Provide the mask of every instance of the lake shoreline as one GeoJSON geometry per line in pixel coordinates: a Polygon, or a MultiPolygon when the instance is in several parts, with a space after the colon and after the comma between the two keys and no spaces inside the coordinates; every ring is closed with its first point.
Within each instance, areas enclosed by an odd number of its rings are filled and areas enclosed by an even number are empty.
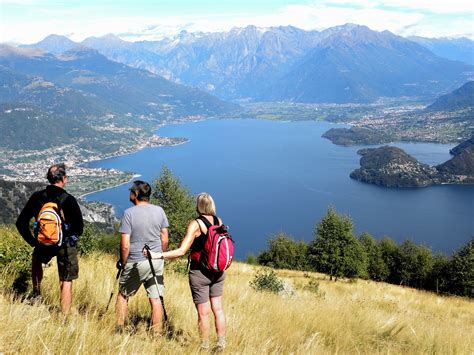
{"type": "MultiPolygon", "coordinates": [[[[357,235],[366,231],[379,238],[387,235],[398,241],[412,237],[416,242],[430,245],[434,250],[449,253],[463,243],[472,229],[465,213],[472,208],[473,187],[468,185],[463,186],[445,185],[419,189],[389,189],[358,182],[349,178],[349,173],[360,165],[356,147],[340,147],[321,137],[322,133],[336,124],[327,122],[302,122],[284,123],[265,120],[231,119],[205,121],[194,124],[168,125],[157,133],[169,137],[177,136],[189,138],[192,144],[182,145],[178,148],[145,150],[124,158],[96,163],[92,167],[130,171],[134,170],[142,175],[141,179],[148,181],[155,179],[163,165],[167,165],[191,192],[209,191],[217,201],[218,212],[232,228],[232,232],[239,240],[238,257],[244,258],[247,252],[257,252],[265,248],[270,237],[281,231],[307,241],[314,239],[314,222],[321,219],[329,206],[333,206],[341,213],[350,215],[354,222],[357,235]],[[208,166],[204,168],[199,157],[209,157],[208,166]],[[457,226],[456,234],[449,228],[449,224],[457,226]],[[218,137],[217,141],[207,137],[218,137]]],[[[423,163],[436,165],[447,160],[452,145],[401,142],[396,145],[418,158],[423,163]]],[[[130,205],[124,194],[125,186],[114,190],[87,196],[87,201],[96,200],[112,204],[119,216],[130,205]]]]}

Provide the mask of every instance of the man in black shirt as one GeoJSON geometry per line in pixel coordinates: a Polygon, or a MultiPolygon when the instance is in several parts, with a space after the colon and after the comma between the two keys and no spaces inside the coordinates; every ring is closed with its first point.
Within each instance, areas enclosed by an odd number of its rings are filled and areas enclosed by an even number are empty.
{"type": "Polygon", "coordinates": [[[34,247],[32,258],[32,272],[33,294],[39,297],[43,275],[42,263],[47,264],[55,255],[57,258],[58,270],[60,282],[61,297],[61,309],[64,314],[68,314],[70,310],[72,299],[72,280],[77,279],[79,270],[78,265],[76,243],[83,230],[83,220],[80,208],[75,198],[64,190],[68,178],[66,174],[66,169],[64,164],[56,164],[49,168],[47,174],[47,178],[50,184],[45,190],[35,192],[30,198],[18,217],[16,224],[18,231],[27,243],[34,247]],[[44,203],[52,201],[58,201],[64,214],[64,224],[69,227],[65,235],[65,239],[60,246],[47,246],[39,243],[33,235],[30,226],[30,222],[32,218],[36,219],[44,203]]]}

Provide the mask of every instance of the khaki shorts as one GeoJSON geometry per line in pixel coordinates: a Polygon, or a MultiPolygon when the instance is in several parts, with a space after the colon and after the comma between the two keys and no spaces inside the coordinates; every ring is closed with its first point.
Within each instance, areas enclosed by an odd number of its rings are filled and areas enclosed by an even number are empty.
{"type": "Polygon", "coordinates": [[[146,290],[148,298],[154,299],[164,296],[164,281],[163,277],[164,261],[161,259],[154,259],[152,262],[157,277],[158,285],[158,289],[148,260],[136,262],[127,262],[119,280],[119,289],[121,294],[127,298],[134,295],[143,283],[146,290]]]}
{"type": "Polygon", "coordinates": [[[189,274],[189,282],[191,290],[194,303],[197,304],[207,303],[211,298],[223,296],[223,291],[225,276],[225,272],[216,273],[212,271],[207,270],[203,270],[199,268],[195,268],[191,267],[189,274]]]}

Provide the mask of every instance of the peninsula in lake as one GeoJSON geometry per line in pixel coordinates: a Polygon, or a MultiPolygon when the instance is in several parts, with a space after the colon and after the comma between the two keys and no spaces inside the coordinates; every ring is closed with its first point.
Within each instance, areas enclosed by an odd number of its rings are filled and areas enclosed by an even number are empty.
{"type": "Polygon", "coordinates": [[[321,136],[330,140],[331,140],[333,144],[345,146],[358,145],[372,145],[388,143],[393,141],[393,137],[390,135],[380,131],[374,129],[361,127],[352,127],[348,128],[331,128],[321,136]]]}
{"type": "Polygon", "coordinates": [[[358,154],[362,155],[360,162],[361,167],[353,171],[350,175],[350,177],[359,181],[387,187],[421,187],[439,184],[456,183],[474,183],[474,136],[468,140],[460,144],[451,150],[452,158],[444,163],[436,166],[430,166],[422,163],[399,148],[390,146],[386,146],[359,150],[358,154]]]}

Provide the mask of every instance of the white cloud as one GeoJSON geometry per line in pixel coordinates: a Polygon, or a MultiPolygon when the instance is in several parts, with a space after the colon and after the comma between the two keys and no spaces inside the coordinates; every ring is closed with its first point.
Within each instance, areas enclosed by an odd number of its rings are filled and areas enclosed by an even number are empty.
{"type": "MultiPolygon", "coordinates": [[[[316,29],[320,30],[337,25],[348,23],[362,24],[379,31],[386,30],[402,35],[417,35],[432,37],[466,35],[474,39],[474,21],[469,21],[469,11],[473,12],[471,4],[462,0],[451,0],[449,4],[450,9],[463,9],[468,15],[459,16],[449,15],[445,18],[441,15],[431,15],[422,11],[397,10],[402,7],[406,8],[427,9],[431,11],[439,11],[449,6],[441,2],[418,0],[419,1],[397,0],[378,1],[368,0],[334,0],[308,5],[289,5],[281,8],[277,11],[266,15],[254,15],[249,13],[212,15],[203,17],[191,16],[177,16],[155,17],[150,16],[134,17],[73,17],[66,9],[62,19],[15,22],[5,17],[0,25],[0,42],[34,43],[52,33],[67,35],[73,40],[80,41],[89,36],[100,36],[109,33],[120,34],[126,40],[154,40],[176,34],[183,29],[190,31],[212,32],[229,30],[233,27],[242,27],[253,25],[263,27],[291,25],[308,30],[316,29]],[[380,6],[389,6],[392,8],[384,8],[380,6]],[[352,8],[343,6],[349,4],[352,8]]],[[[36,0],[20,0],[27,2],[36,0]]]]}
{"type": "Polygon", "coordinates": [[[358,6],[364,8],[373,8],[377,7],[388,8],[398,8],[408,10],[415,10],[432,12],[441,14],[456,13],[462,14],[469,13],[474,13],[474,6],[472,0],[451,0],[447,1],[437,0],[331,0],[324,3],[329,6],[333,5],[348,6],[358,6]]]}

